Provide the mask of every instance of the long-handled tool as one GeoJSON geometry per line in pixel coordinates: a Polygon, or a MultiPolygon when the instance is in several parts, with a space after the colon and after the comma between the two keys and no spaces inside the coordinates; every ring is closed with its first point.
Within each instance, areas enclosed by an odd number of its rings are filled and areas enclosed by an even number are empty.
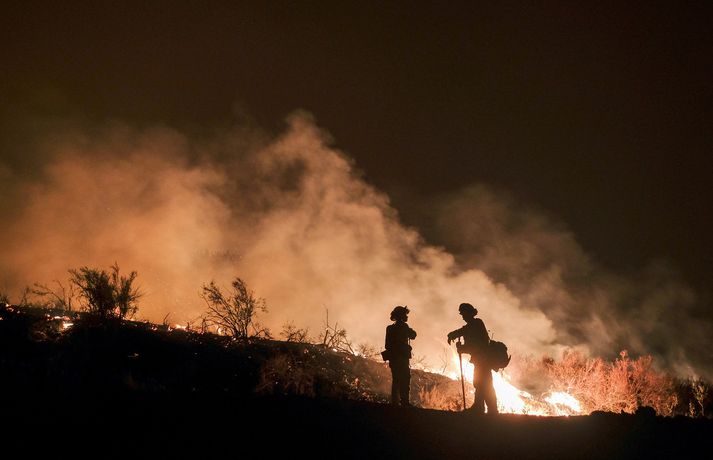
{"type": "Polygon", "coordinates": [[[462,354],[460,350],[461,348],[461,340],[460,337],[456,343],[456,346],[458,351],[460,367],[461,382],[462,386],[463,409],[465,412],[466,408],[465,392],[464,379],[462,360],[462,354]]]}

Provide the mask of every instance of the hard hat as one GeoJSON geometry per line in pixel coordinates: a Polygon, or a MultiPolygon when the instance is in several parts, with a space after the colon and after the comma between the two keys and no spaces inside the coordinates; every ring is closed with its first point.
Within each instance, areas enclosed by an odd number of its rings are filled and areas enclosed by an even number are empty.
{"type": "Polygon", "coordinates": [[[461,303],[459,306],[459,313],[464,314],[472,314],[472,316],[478,315],[477,314],[477,309],[469,303],[461,303]]]}
{"type": "Polygon", "coordinates": [[[392,311],[390,317],[391,320],[394,321],[398,319],[405,319],[409,312],[410,312],[408,308],[405,306],[396,306],[392,311]]]}

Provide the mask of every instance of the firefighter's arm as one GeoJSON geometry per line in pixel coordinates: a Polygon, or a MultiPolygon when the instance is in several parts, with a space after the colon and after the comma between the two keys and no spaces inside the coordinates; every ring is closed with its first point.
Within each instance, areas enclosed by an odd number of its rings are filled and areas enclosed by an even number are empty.
{"type": "Polygon", "coordinates": [[[416,331],[413,329],[409,328],[408,331],[408,338],[411,340],[415,339],[417,335],[416,331]]]}
{"type": "Polygon", "coordinates": [[[448,342],[449,344],[453,341],[462,336],[463,336],[463,332],[461,327],[460,329],[455,330],[450,332],[447,336],[448,342]]]}

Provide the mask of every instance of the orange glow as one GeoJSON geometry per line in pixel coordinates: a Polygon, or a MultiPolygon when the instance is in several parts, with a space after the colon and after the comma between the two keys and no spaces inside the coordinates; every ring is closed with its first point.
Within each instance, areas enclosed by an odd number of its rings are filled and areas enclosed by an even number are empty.
{"type": "MultiPolygon", "coordinates": [[[[498,372],[492,371],[493,383],[497,397],[499,413],[524,414],[542,416],[561,416],[578,415],[582,413],[581,406],[577,399],[565,392],[552,392],[540,399],[525,391],[519,389],[512,384],[506,371],[502,370],[498,372]]],[[[463,376],[466,381],[472,385],[474,365],[469,362],[469,355],[464,355],[462,360],[463,376]]],[[[459,357],[457,353],[451,349],[453,363],[456,369],[460,369],[459,357]]],[[[459,370],[455,372],[446,372],[447,376],[455,380],[460,380],[459,370]]],[[[471,388],[470,395],[473,392],[471,388]]]]}
{"type": "Polygon", "coordinates": [[[565,392],[554,392],[545,398],[545,401],[549,403],[559,411],[558,415],[565,415],[578,414],[582,412],[581,405],[577,399],[565,392]]]}

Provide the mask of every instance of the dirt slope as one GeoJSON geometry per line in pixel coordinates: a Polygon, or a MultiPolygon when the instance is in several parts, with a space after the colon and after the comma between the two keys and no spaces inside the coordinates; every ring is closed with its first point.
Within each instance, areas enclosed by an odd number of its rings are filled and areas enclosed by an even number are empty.
{"type": "MultiPolygon", "coordinates": [[[[669,458],[707,458],[713,433],[713,420],[657,417],[649,415],[596,414],[582,417],[553,418],[507,415],[476,417],[462,413],[395,407],[383,403],[390,381],[388,369],[381,363],[337,353],[311,345],[266,341],[239,345],[222,338],[158,330],[152,325],[131,324],[99,325],[79,322],[64,332],[51,313],[0,311],[0,445],[5,459],[13,449],[33,458],[43,455],[102,458],[298,458],[360,458],[448,459],[669,458]]],[[[440,377],[416,372],[415,385],[427,386],[440,377]]]]}

